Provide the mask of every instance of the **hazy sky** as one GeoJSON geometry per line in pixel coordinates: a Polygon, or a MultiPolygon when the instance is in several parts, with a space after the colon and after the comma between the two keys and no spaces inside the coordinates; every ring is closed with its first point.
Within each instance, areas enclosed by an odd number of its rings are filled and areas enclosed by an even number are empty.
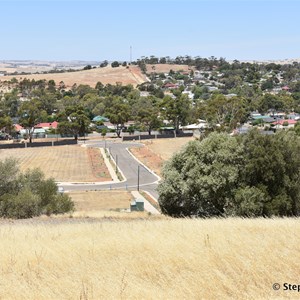
{"type": "Polygon", "coordinates": [[[160,57],[165,56],[189,55],[205,57],[214,56],[228,59],[275,59],[300,58],[300,1],[278,0],[237,0],[233,1],[221,0],[203,0],[185,1],[181,0],[125,1],[113,1],[98,0],[91,1],[73,0],[61,1],[56,0],[50,1],[43,0],[37,1],[16,0],[6,1],[0,0],[0,60],[17,59],[60,60],[129,60],[131,45],[133,50],[133,59],[153,55],[160,57]]]}

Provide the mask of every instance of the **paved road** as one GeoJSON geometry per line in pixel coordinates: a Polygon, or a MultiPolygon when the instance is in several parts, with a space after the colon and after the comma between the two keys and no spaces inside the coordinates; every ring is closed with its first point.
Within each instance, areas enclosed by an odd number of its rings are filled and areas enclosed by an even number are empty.
{"type": "Polygon", "coordinates": [[[118,183],[104,184],[67,184],[65,183],[61,185],[64,189],[69,191],[74,190],[99,190],[120,189],[137,190],[138,180],[138,168],[139,170],[139,185],[140,189],[144,190],[150,193],[153,197],[158,198],[158,194],[156,190],[158,178],[137,162],[126,150],[126,148],[133,147],[141,147],[141,144],[135,143],[131,143],[107,141],[108,142],[100,141],[90,141],[85,145],[88,147],[99,147],[103,148],[106,146],[110,151],[115,160],[117,159],[119,168],[122,172],[126,178],[126,181],[118,183]]]}

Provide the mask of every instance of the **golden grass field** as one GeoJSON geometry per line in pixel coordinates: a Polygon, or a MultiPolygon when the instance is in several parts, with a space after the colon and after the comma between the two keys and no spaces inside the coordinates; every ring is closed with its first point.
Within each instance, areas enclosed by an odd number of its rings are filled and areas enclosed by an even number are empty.
{"type": "Polygon", "coordinates": [[[104,210],[110,210],[125,209],[130,207],[130,202],[132,199],[132,194],[128,191],[118,191],[112,190],[114,191],[73,191],[68,193],[71,197],[75,204],[76,211],[86,212],[104,210]]]}
{"type": "Polygon", "coordinates": [[[118,190],[113,190],[109,191],[77,191],[67,192],[74,202],[75,206],[75,211],[71,213],[60,216],[53,216],[58,220],[63,221],[67,217],[72,216],[72,218],[84,219],[93,218],[98,220],[103,219],[110,218],[116,220],[126,220],[141,219],[141,218],[150,220],[150,218],[155,220],[167,218],[165,216],[159,215],[150,215],[147,211],[141,212],[131,212],[125,211],[130,208],[130,203],[133,198],[132,194],[128,191],[118,190]]]}
{"type": "Polygon", "coordinates": [[[45,174],[47,178],[52,177],[57,181],[68,182],[84,182],[105,181],[112,180],[106,167],[102,156],[99,149],[81,147],[78,145],[73,145],[71,146],[43,147],[34,148],[1,150],[0,151],[0,159],[11,157],[18,159],[21,171],[24,171],[28,168],[40,168],[45,174]]]}
{"type": "Polygon", "coordinates": [[[195,140],[195,138],[191,137],[185,137],[183,138],[179,138],[173,139],[175,138],[169,139],[155,139],[150,141],[146,141],[145,144],[149,149],[158,155],[164,160],[167,160],[171,158],[173,154],[177,152],[183,148],[181,147],[183,147],[191,141],[195,140]]]}
{"type": "Polygon", "coordinates": [[[116,84],[116,82],[120,82],[124,84],[131,84],[135,86],[142,83],[146,81],[146,77],[140,71],[139,67],[135,66],[130,66],[129,68],[123,67],[113,68],[109,66],[103,68],[98,68],[89,70],[73,72],[58,73],[44,74],[39,74],[12,76],[4,76],[0,78],[0,86],[2,82],[11,80],[14,77],[19,80],[22,80],[26,78],[31,80],[33,79],[37,80],[46,79],[47,81],[54,80],[58,84],[62,81],[64,82],[66,87],[69,88],[73,86],[73,84],[86,84],[92,87],[96,86],[97,82],[101,82],[104,84],[116,84]]]}
{"type": "Polygon", "coordinates": [[[5,299],[281,299],[285,298],[298,299],[300,294],[296,291],[273,291],[272,283],[284,283],[299,284],[300,238],[300,224],[298,219],[212,219],[208,220],[190,219],[168,219],[153,221],[110,222],[62,224],[25,224],[21,222],[1,224],[0,263],[1,267],[0,298],[5,299]]]}
{"type": "Polygon", "coordinates": [[[154,139],[150,141],[144,141],[145,147],[139,148],[131,148],[130,150],[138,159],[152,170],[158,175],[160,176],[161,174],[163,163],[172,157],[173,154],[177,152],[181,149],[190,141],[195,140],[192,136],[191,138],[154,139]]]}

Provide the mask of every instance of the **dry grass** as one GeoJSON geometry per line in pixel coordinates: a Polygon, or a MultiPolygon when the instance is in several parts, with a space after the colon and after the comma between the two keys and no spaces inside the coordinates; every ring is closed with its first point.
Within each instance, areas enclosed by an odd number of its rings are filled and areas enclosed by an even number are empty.
{"type": "Polygon", "coordinates": [[[76,211],[83,211],[85,212],[90,211],[109,210],[126,209],[130,207],[130,202],[132,199],[132,194],[128,191],[91,191],[85,192],[87,191],[77,191],[75,192],[70,192],[69,194],[74,202],[75,204],[76,211]]]}
{"type": "Polygon", "coordinates": [[[45,173],[46,177],[53,177],[56,181],[75,182],[82,182],[105,181],[111,180],[110,176],[100,152],[99,149],[85,148],[78,145],[70,146],[44,147],[21,149],[0,150],[0,159],[4,159],[9,157],[13,157],[19,160],[21,172],[29,168],[40,168],[45,173]]]}
{"type": "Polygon", "coordinates": [[[194,140],[194,138],[189,138],[156,139],[144,142],[145,147],[139,148],[131,148],[130,150],[137,158],[158,175],[160,176],[162,168],[164,162],[172,157],[172,155],[181,149],[190,141],[194,140]]]}
{"type": "Polygon", "coordinates": [[[135,66],[130,66],[129,68],[123,67],[113,68],[109,66],[103,68],[99,68],[88,70],[82,71],[51,74],[36,74],[28,75],[10,76],[6,76],[0,77],[0,86],[2,82],[11,80],[14,77],[20,81],[26,78],[32,80],[32,79],[39,80],[46,79],[47,81],[53,79],[58,85],[62,80],[68,88],[72,87],[76,82],[77,85],[82,84],[86,84],[95,87],[96,83],[100,81],[104,84],[116,84],[116,82],[120,82],[124,84],[131,84],[135,86],[142,83],[146,81],[146,77],[140,71],[139,67],[135,66]]]}
{"type": "Polygon", "coordinates": [[[189,142],[194,140],[196,140],[192,137],[185,138],[179,138],[173,139],[175,138],[169,139],[157,139],[145,142],[145,145],[152,151],[161,157],[164,161],[170,159],[175,152],[179,151],[183,147],[189,142]]]}
{"type": "MultiPolygon", "coordinates": [[[[130,202],[133,198],[132,194],[128,191],[122,191],[113,190],[109,191],[73,191],[68,193],[71,197],[75,204],[75,212],[61,216],[60,215],[52,217],[53,218],[62,220],[67,218],[71,216],[78,219],[87,218],[102,219],[123,220],[146,219],[156,220],[159,219],[165,219],[167,216],[159,215],[150,215],[147,211],[141,212],[129,212],[130,202]]],[[[153,199],[152,202],[156,202],[153,199]]]]}
{"type": "Polygon", "coordinates": [[[285,282],[299,284],[300,238],[300,224],[298,219],[252,220],[233,219],[193,220],[178,220],[115,222],[104,222],[94,223],[49,225],[37,224],[2,224],[0,228],[1,243],[0,270],[1,279],[0,298],[7,299],[274,299],[285,298],[296,299],[300,294],[296,291],[273,291],[272,284],[276,282],[281,284],[285,282]]]}

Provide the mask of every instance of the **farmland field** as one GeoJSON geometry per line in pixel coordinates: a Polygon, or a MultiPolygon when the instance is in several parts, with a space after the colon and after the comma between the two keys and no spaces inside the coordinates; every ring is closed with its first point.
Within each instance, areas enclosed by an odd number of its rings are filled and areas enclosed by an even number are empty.
{"type": "Polygon", "coordinates": [[[112,180],[110,176],[100,152],[99,149],[91,148],[84,148],[77,145],[72,146],[42,147],[34,148],[18,149],[0,150],[0,159],[4,159],[10,157],[16,158],[19,162],[21,171],[25,171],[27,169],[40,168],[45,174],[47,178],[53,177],[56,181],[67,182],[80,182],[107,181],[112,180]]]}
{"type": "Polygon", "coordinates": [[[32,79],[39,80],[45,79],[48,80],[54,80],[58,85],[62,80],[68,89],[73,86],[76,82],[77,85],[82,84],[90,85],[91,87],[95,87],[97,82],[101,82],[104,84],[116,84],[116,82],[120,82],[124,85],[131,84],[135,86],[142,83],[146,81],[146,77],[141,73],[140,69],[136,66],[130,66],[129,68],[123,67],[113,68],[109,66],[103,68],[98,68],[89,70],[73,72],[58,73],[44,74],[20,75],[8,76],[4,76],[0,78],[0,87],[1,85],[1,81],[11,80],[14,77],[19,80],[21,80],[26,78],[32,80],[32,79]]]}
{"type": "Polygon", "coordinates": [[[1,281],[0,298],[7,299],[284,299],[295,299],[299,297],[298,291],[282,291],[282,283],[299,284],[300,238],[300,224],[298,219],[212,219],[208,220],[190,219],[168,219],[155,221],[133,220],[129,222],[119,221],[110,221],[91,223],[78,223],[42,224],[1,221],[0,268],[1,281]],[[281,287],[280,291],[272,290],[273,283],[279,283],[281,287]]]}
{"type": "Polygon", "coordinates": [[[190,141],[194,140],[194,138],[189,138],[156,139],[144,142],[145,147],[139,148],[131,148],[130,151],[142,162],[157,174],[161,176],[161,170],[164,162],[172,157],[172,155],[181,149],[190,141]]]}

